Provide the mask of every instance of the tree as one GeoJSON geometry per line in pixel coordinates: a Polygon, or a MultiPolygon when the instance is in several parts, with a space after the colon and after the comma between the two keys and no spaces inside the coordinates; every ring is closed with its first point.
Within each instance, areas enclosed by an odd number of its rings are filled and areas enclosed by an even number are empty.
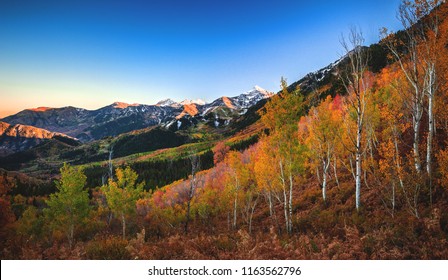
{"type": "Polygon", "coordinates": [[[66,236],[68,240],[70,248],[72,248],[74,238],[75,230],[83,226],[88,220],[90,208],[88,192],[84,187],[86,183],[86,177],[83,173],[82,169],[78,167],[73,167],[65,163],[60,170],[61,174],[61,179],[56,183],[57,193],[51,194],[47,202],[48,208],[44,210],[44,214],[52,229],[55,230],[62,231],[66,236]]]}
{"type": "Polygon", "coordinates": [[[279,228],[279,231],[281,231],[277,217],[275,209],[275,199],[280,200],[281,185],[278,176],[280,172],[277,164],[272,164],[272,162],[276,162],[275,159],[275,152],[272,148],[267,135],[263,135],[258,143],[257,142],[258,147],[254,165],[254,174],[257,186],[259,190],[264,196],[268,204],[270,216],[274,225],[279,228]]]}
{"type": "Polygon", "coordinates": [[[226,145],[224,141],[221,141],[217,143],[217,145],[213,148],[213,152],[214,154],[213,159],[215,166],[220,162],[222,162],[229,151],[230,149],[230,147],[226,145]]]}
{"type": "Polygon", "coordinates": [[[121,219],[122,229],[122,236],[124,240],[126,237],[126,221],[129,215],[134,214],[136,209],[136,201],[142,197],[144,182],[137,183],[138,174],[128,166],[124,169],[120,168],[116,168],[116,180],[109,179],[108,185],[103,186],[102,189],[106,197],[108,205],[112,212],[121,219]]]}
{"type": "Polygon", "coordinates": [[[386,44],[403,71],[412,90],[412,92],[407,99],[407,104],[412,116],[414,137],[413,142],[414,164],[418,173],[422,170],[422,166],[419,149],[421,134],[420,128],[424,110],[424,97],[427,97],[428,128],[426,160],[426,170],[430,180],[430,200],[432,200],[432,169],[434,125],[435,118],[434,113],[435,99],[438,85],[437,78],[437,70],[439,30],[439,18],[438,11],[434,9],[439,6],[444,1],[436,0],[419,0],[411,1],[403,0],[399,8],[399,18],[404,28],[404,39],[397,40],[396,36],[389,34],[386,28],[382,33],[386,44]]]}
{"type": "Polygon", "coordinates": [[[331,96],[328,96],[319,106],[311,108],[308,116],[301,119],[299,126],[299,136],[308,149],[308,155],[310,159],[310,166],[312,170],[315,170],[322,189],[322,196],[325,203],[326,201],[326,193],[328,178],[330,171],[330,166],[336,154],[341,137],[342,123],[342,118],[340,102],[338,101],[341,97],[337,96],[337,102],[333,102],[331,96]]]}
{"type": "Polygon", "coordinates": [[[5,172],[0,177],[0,207],[1,211],[0,212],[0,242],[3,242],[5,240],[8,233],[8,230],[15,220],[15,216],[13,212],[11,207],[9,191],[13,186],[13,184],[5,172]]]}
{"type": "Polygon", "coordinates": [[[195,153],[191,151],[189,158],[191,165],[191,174],[189,188],[188,192],[187,205],[186,218],[184,230],[186,234],[188,231],[188,227],[190,220],[190,214],[191,202],[195,194],[195,193],[197,186],[197,178],[196,174],[200,168],[200,160],[199,156],[195,153]]]}
{"type": "Polygon", "coordinates": [[[227,188],[229,192],[233,197],[233,219],[232,226],[235,230],[237,226],[237,216],[238,202],[238,198],[240,194],[240,189],[247,179],[247,175],[248,175],[245,171],[243,164],[242,158],[242,154],[237,151],[230,151],[227,155],[224,161],[229,168],[229,175],[226,179],[227,184],[227,188]]]}
{"type": "Polygon", "coordinates": [[[252,233],[252,225],[253,217],[258,201],[260,194],[260,190],[256,185],[254,168],[256,155],[257,155],[257,146],[253,145],[244,151],[241,158],[243,165],[244,170],[243,171],[246,179],[242,185],[242,189],[244,201],[243,209],[242,213],[249,228],[249,233],[252,233]]]}
{"type": "MultiPolygon", "coordinates": [[[[387,210],[390,208],[390,214],[394,216],[396,206],[397,194],[396,185],[398,185],[405,196],[407,202],[410,203],[405,184],[404,175],[406,167],[402,155],[405,154],[402,147],[400,147],[404,132],[410,128],[410,123],[406,121],[403,97],[399,92],[405,79],[404,75],[395,67],[391,66],[383,69],[377,78],[377,84],[378,88],[375,94],[376,99],[376,104],[379,108],[380,114],[380,122],[382,126],[379,133],[380,141],[378,152],[380,158],[378,162],[379,176],[375,177],[380,188],[385,188],[386,198],[383,202],[387,210]]],[[[413,169],[412,164],[408,167],[413,169]]]]}
{"type": "Polygon", "coordinates": [[[262,122],[270,130],[269,142],[272,148],[275,152],[275,157],[273,157],[273,163],[277,164],[279,168],[279,172],[278,177],[280,180],[283,192],[283,202],[284,206],[286,231],[292,234],[292,216],[293,188],[296,181],[303,170],[303,148],[298,139],[297,125],[298,121],[304,112],[303,98],[298,87],[293,92],[289,92],[286,80],[282,78],[281,83],[282,90],[279,94],[272,97],[266,105],[261,117],[262,122]]]}
{"type": "Polygon", "coordinates": [[[362,156],[363,152],[362,141],[362,135],[365,124],[365,116],[367,100],[370,86],[366,77],[368,62],[368,54],[366,50],[363,46],[364,40],[362,32],[353,27],[349,34],[348,43],[343,36],[341,43],[347,54],[348,60],[348,65],[344,72],[340,73],[340,78],[348,95],[347,100],[349,115],[353,117],[355,124],[355,131],[354,136],[349,129],[349,137],[353,148],[349,148],[355,156],[355,168],[354,172],[356,195],[356,208],[359,212],[360,204],[361,178],[362,174],[362,156]]]}

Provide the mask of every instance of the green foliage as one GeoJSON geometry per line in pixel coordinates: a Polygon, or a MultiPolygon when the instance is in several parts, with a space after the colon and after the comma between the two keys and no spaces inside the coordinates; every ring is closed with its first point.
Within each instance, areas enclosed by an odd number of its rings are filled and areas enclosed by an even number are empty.
{"type": "MultiPolygon", "coordinates": [[[[191,164],[188,157],[177,157],[179,158],[157,160],[141,161],[130,164],[131,168],[137,172],[140,180],[145,180],[146,182],[147,190],[151,189],[155,189],[169,184],[180,179],[186,179],[191,173],[191,164]]],[[[208,150],[199,154],[199,159],[201,163],[200,170],[206,170],[213,167],[213,150],[208,150]]]]}
{"type": "Polygon", "coordinates": [[[300,93],[300,89],[298,88],[290,92],[287,85],[286,80],[282,78],[281,83],[282,91],[278,94],[272,97],[267,103],[263,111],[261,111],[261,120],[263,123],[271,132],[276,131],[276,132],[291,136],[297,129],[297,123],[300,118],[305,112],[303,103],[304,99],[303,95],[300,93]]]}
{"type": "Polygon", "coordinates": [[[143,193],[143,188],[144,184],[142,183],[137,184],[137,173],[129,167],[124,168],[126,169],[118,168],[116,172],[117,181],[109,180],[109,184],[103,187],[103,191],[106,197],[108,205],[114,214],[122,216],[122,214],[127,215],[135,213],[135,205],[136,201],[140,198],[143,193]]]}
{"type": "Polygon", "coordinates": [[[229,144],[231,150],[238,151],[243,151],[245,150],[256,143],[257,143],[260,137],[259,134],[255,134],[250,136],[249,137],[239,141],[235,142],[229,144]]]}
{"type": "Polygon", "coordinates": [[[107,200],[107,203],[110,209],[115,215],[121,219],[122,227],[122,232],[123,238],[125,238],[126,230],[126,220],[129,216],[134,214],[136,210],[136,201],[144,195],[143,190],[144,183],[137,183],[137,173],[128,166],[124,169],[120,168],[116,169],[116,181],[109,179],[108,185],[103,186],[102,190],[107,200]]]}
{"type": "Polygon", "coordinates": [[[132,154],[144,152],[153,151],[158,149],[175,147],[179,146],[188,142],[188,137],[180,135],[171,131],[159,128],[151,130],[147,132],[135,134],[129,134],[119,137],[114,144],[114,156],[119,157],[126,156],[132,154]]]}
{"type": "Polygon", "coordinates": [[[61,180],[56,183],[57,193],[51,194],[47,202],[48,208],[44,210],[45,217],[52,230],[61,232],[68,237],[70,247],[72,244],[76,228],[81,227],[88,221],[88,218],[90,209],[88,192],[84,187],[86,183],[86,177],[80,168],[72,167],[65,163],[61,170],[61,180]]]}
{"type": "Polygon", "coordinates": [[[20,218],[17,223],[17,233],[22,236],[29,238],[37,237],[41,237],[44,221],[37,208],[33,206],[28,206],[25,210],[20,218]]]}
{"type": "Polygon", "coordinates": [[[5,157],[0,157],[0,167],[9,170],[20,170],[23,164],[27,163],[36,159],[37,159],[37,155],[31,150],[33,149],[25,151],[19,152],[9,155],[5,157]]]}

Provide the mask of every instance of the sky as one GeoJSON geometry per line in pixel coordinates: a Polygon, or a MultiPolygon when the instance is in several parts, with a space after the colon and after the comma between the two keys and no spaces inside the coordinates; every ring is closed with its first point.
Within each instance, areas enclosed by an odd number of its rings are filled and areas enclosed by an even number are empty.
{"type": "Polygon", "coordinates": [[[285,77],[290,84],[308,73],[326,66],[344,54],[340,42],[341,35],[348,33],[350,27],[355,26],[361,29],[368,45],[378,41],[380,27],[386,27],[392,30],[401,29],[395,14],[400,0],[319,0],[307,1],[295,0],[255,1],[229,0],[223,1],[192,0],[100,1],[0,0],[0,118],[27,108],[72,106],[90,109],[97,109],[117,101],[129,103],[154,104],[163,99],[170,98],[176,101],[200,98],[209,102],[221,96],[235,96],[257,85],[274,92],[279,91],[280,77],[285,77]]]}

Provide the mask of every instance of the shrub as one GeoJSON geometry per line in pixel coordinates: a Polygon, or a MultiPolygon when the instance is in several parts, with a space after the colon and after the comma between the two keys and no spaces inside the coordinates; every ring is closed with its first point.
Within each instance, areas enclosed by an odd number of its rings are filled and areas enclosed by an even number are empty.
{"type": "Polygon", "coordinates": [[[88,259],[103,260],[122,260],[131,259],[131,254],[127,251],[126,247],[128,244],[127,240],[123,240],[122,238],[116,237],[110,237],[98,240],[94,240],[89,243],[86,248],[86,255],[88,259]]]}

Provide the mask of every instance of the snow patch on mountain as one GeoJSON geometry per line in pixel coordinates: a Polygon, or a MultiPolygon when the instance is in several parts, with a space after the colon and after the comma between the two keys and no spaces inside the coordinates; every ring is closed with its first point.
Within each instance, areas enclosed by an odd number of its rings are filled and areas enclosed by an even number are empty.
{"type": "Polygon", "coordinates": [[[206,103],[205,101],[201,99],[197,99],[193,100],[186,99],[179,103],[182,105],[187,105],[194,104],[201,105],[205,105],[206,103]]]}

